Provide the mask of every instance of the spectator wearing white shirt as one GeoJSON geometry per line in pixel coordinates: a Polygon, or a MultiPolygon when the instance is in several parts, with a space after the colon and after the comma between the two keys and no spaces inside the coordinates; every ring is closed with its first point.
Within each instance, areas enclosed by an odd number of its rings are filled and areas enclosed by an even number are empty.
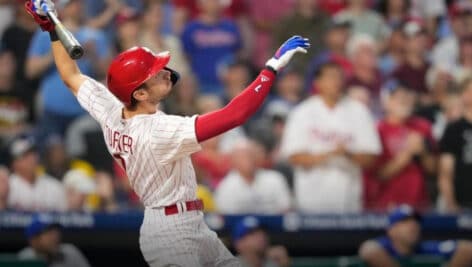
{"type": "Polygon", "coordinates": [[[343,91],[344,78],[341,67],[337,64],[328,62],[322,65],[315,75],[314,84],[320,94],[307,99],[294,108],[288,117],[281,144],[281,155],[287,159],[295,167],[294,180],[294,186],[296,205],[301,212],[320,213],[333,213],[360,212],[362,208],[362,187],[361,168],[369,166],[381,150],[380,142],[372,116],[366,107],[357,101],[344,96],[343,91]]]}
{"type": "Polygon", "coordinates": [[[16,210],[35,211],[64,211],[66,208],[66,202],[64,190],[62,184],[56,179],[47,175],[38,175],[38,154],[32,141],[25,137],[19,137],[10,144],[9,149],[12,173],[10,177],[9,186],[8,207],[16,210]]]}
{"type": "Polygon", "coordinates": [[[218,211],[224,214],[277,214],[285,212],[289,210],[291,206],[291,196],[289,188],[284,176],[275,171],[260,168],[260,161],[257,150],[257,143],[250,141],[242,141],[235,145],[232,151],[232,169],[228,175],[224,178],[215,191],[215,199],[218,211]]]}

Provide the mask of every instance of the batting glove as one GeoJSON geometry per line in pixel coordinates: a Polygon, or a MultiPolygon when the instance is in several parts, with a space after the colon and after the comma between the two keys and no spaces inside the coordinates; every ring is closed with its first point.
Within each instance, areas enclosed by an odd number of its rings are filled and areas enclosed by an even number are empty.
{"type": "Polygon", "coordinates": [[[307,53],[306,49],[310,47],[309,39],[298,36],[293,36],[284,43],[277,51],[274,56],[266,62],[266,66],[270,67],[276,71],[278,71],[287,65],[295,53],[299,52],[303,53],[307,53]]]}
{"type": "Polygon", "coordinates": [[[39,25],[43,31],[47,31],[50,32],[54,30],[54,25],[47,16],[46,12],[51,11],[57,15],[54,4],[51,0],[30,0],[25,3],[25,6],[26,10],[34,19],[39,25]]]}

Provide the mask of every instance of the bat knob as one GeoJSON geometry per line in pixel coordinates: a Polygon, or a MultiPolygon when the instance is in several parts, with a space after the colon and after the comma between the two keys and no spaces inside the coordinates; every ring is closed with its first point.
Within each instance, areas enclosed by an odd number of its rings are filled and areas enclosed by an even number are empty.
{"type": "Polygon", "coordinates": [[[79,59],[83,56],[84,52],[83,48],[80,46],[72,46],[68,52],[71,58],[75,60],[78,59],[79,59]]]}

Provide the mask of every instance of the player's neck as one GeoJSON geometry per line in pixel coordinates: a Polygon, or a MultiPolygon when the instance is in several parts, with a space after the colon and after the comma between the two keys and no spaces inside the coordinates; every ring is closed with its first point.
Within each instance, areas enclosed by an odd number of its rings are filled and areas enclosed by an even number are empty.
{"type": "Polygon", "coordinates": [[[137,115],[149,114],[153,114],[157,112],[157,106],[148,104],[145,104],[141,105],[137,105],[137,106],[133,108],[129,107],[124,107],[122,111],[122,115],[123,119],[129,119],[137,115]]]}

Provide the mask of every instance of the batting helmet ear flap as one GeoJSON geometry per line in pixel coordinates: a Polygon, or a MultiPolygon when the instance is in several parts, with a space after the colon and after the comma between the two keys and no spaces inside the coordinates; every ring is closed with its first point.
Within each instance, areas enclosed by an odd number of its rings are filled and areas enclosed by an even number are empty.
{"type": "Polygon", "coordinates": [[[174,87],[176,83],[177,83],[180,78],[180,74],[176,71],[170,68],[166,67],[164,69],[171,72],[171,81],[174,87]]]}

